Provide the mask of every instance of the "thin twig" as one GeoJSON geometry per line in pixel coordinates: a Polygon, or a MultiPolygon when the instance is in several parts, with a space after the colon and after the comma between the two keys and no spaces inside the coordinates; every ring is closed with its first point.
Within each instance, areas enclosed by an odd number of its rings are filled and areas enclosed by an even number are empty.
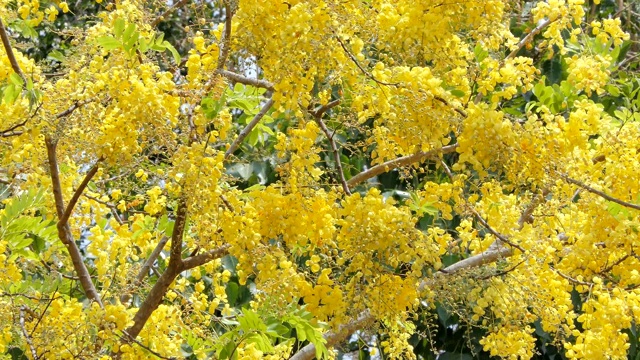
{"type": "MultiPolygon", "coordinates": [[[[54,300],[58,299],[59,298],[53,297],[49,299],[44,309],[40,315],[39,314],[38,319],[31,331],[31,335],[33,335],[33,334],[44,317],[46,313],[46,312],[54,300]]],[[[58,288],[57,286],[53,294],[56,294],[58,290],[58,288]]]]}
{"type": "Polygon", "coordinates": [[[524,252],[526,251],[520,246],[510,241],[505,235],[501,234],[491,227],[488,223],[473,207],[469,205],[468,208],[476,218],[478,222],[479,222],[493,235],[501,241],[507,244],[512,247],[524,252]]]}
{"type": "MultiPolygon", "coordinates": [[[[143,282],[145,278],[148,274],[150,269],[161,253],[165,246],[169,240],[169,236],[163,236],[147,259],[138,273],[135,280],[133,284],[133,288],[137,288],[143,282]]],[[[128,303],[131,298],[131,290],[120,296],[121,303],[125,304],[128,303]]]]}
{"type": "Polygon", "coordinates": [[[381,164],[376,165],[365,171],[361,172],[347,181],[347,184],[352,187],[378,175],[385,173],[394,169],[420,161],[426,158],[435,156],[439,154],[447,154],[455,151],[459,144],[453,144],[426,152],[419,152],[415,154],[394,159],[381,164]]]}
{"type": "Polygon", "coordinates": [[[18,74],[23,81],[26,86],[28,81],[25,75],[22,71],[18,63],[12,48],[10,42],[6,29],[1,19],[0,20],[0,36],[6,53],[12,68],[14,72],[18,74]]]}
{"type": "Polygon", "coordinates": [[[59,274],[64,278],[71,280],[77,281],[80,280],[78,277],[67,275],[55,269],[54,269],[49,265],[42,259],[40,259],[40,261],[43,265],[48,270],[51,272],[55,272],[59,274]]]}
{"type": "Polygon", "coordinates": [[[155,27],[162,21],[166,19],[166,17],[179,8],[185,5],[188,1],[189,0],[180,0],[180,1],[176,3],[172,6],[169,8],[159,16],[154,19],[151,24],[151,27],[155,27]]]}
{"type": "Polygon", "coordinates": [[[125,333],[122,333],[124,334],[119,337],[126,342],[130,342],[131,341],[149,352],[158,358],[163,359],[172,360],[177,359],[174,357],[166,357],[151,349],[147,346],[143,344],[139,341],[135,339],[130,337],[125,333]]]}
{"type": "Polygon", "coordinates": [[[338,42],[351,60],[366,76],[378,84],[382,85],[391,86],[396,86],[400,84],[398,83],[389,83],[378,80],[360,64],[353,54],[349,51],[341,39],[336,35],[335,37],[338,42]]]}
{"type": "Polygon", "coordinates": [[[345,194],[350,196],[351,192],[347,183],[342,166],[341,161],[340,154],[337,147],[334,137],[329,130],[322,120],[323,114],[330,109],[340,104],[340,100],[337,99],[321,107],[312,113],[316,122],[326,136],[330,144],[336,165],[338,173],[343,190],[345,194]]]}
{"type": "Polygon", "coordinates": [[[27,331],[25,325],[25,318],[24,314],[27,307],[24,305],[20,307],[20,316],[19,314],[20,319],[19,320],[21,329],[26,341],[32,355],[33,359],[39,359],[39,357],[36,351],[30,336],[27,331]]]}
{"type": "Polygon", "coordinates": [[[563,278],[573,283],[590,287],[594,285],[593,283],[586,282],[575,279],[565,274],[554,268],[551,268],[553,271],[563,278]]]}
{"type": "Polygon", "coordinates": [[[95,197],[85,194],[82,195],[85,196],[85,197],[105,206],[110,209],[111,212],[114,217],[114,219],[118,222],[119,226],[124,224],[124,222],[118,213],[116,205],[113,204],[105,201],[103,201],[95,197]]]}
{"type": "Polygon", "coordinates": [[[225,153],[225,159],[229,157],[239,146],[242,142],[259,122],[273,105],[274,103],[273,99],[269,99],[258,113],[254,117],[251,121],[238,135],[238,136],[230,146],[225,153]]]}
{"type": "Polygon", "coordinates": [[[603,192],[595,189],[592,187],[584,183],[569,177],[567,175],[561,174],[562,178],[569,183],[579,186],[587,191],[597,195],[611,202],[616,203],[625,207],[634,208],[632,209],[640,210],[640,205],[633,204],[610,196],[603,192]]]}

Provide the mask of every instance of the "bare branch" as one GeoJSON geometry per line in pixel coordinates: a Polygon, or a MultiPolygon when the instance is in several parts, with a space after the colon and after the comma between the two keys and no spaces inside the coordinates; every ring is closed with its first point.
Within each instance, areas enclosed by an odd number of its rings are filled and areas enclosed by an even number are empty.
{"type": "Polygon", "coordinates": [[[640,205],[638,205],[623,201],[619,199],[612,197],[601,191],[597,190],[592,187],[587,185],[584,183],[561,174],[562,178],[569,183],[576,185],[582,188],[587,191],[597,195],[609,201],[616,203],[625,207],[634,208],[632,209],[640,210],[640,205]]]}
{"type": "Polygon", "coordinates": [[[224,0],[225,16],[225,26],[223,31],[222,40],[220,47],[220,53],[217,66],[217,69],[224,69],[225,63],[228,57],[230,45],[231,45],[232,18],[234,14],[232,7],[228,0],[224,0]]]}
{"type": "Polygon", "coordinates": [[[514,243],[508,239],[505,235],[501,234],[491,227],[488,223],[474,208],[469,205],[468,207],[469,209],[477,220],[479,222],[493,235],[502,242],[506,243],[506,244],[523,252],[526,252],[522,247],[514,243]]]}
{"type": "MultiPolygon", "coordinates": [[[[139,286],[148,274],[150,269],[159,256],[162,251],[169,240],[169,237],[163,236],[147,259],[138,273],[136,279],[133,284],[134,288],[139,286]]],[[[131,290],[126,293],[121,295],[120,299],[122,304],[128,303],[131,298],[131,290]]]]}
{"type": "Polygon", "coordinates": [[[227,158],[239,147],[242,142],[259,122],[273,105],[274,103],[273,99],[269,99],[262,108],[258,114],[257,113],[248,125],[240,132],[238,136],[230,146],[225,153],[225,158],[227,158]]]}
{"type": "Polygon", "coordinates": [[[27,83],[27,79],[25,75],[22,71],[18,63],[12,48],[10,42],[6,29],[1,19],[0,20],[0,36],[6,53],[12,68],[14,72],[18,74],[23,81],[26,86],[27,83]]]}
{"type": "MultiPolygon", "coordinates": [[[[83,261],[82,256],[74,240],[71,229],[67,221],[58,221],[57,226],[58,232],[58,236],[67,249],[72,260],[74,268],[87,297],[91,300],[97,302],[102,308],[103,306],[99,293],[96,290],[89,273],[83,261]]],[[[45,139],[49,164],[50,174],[52,181],[52,187],[57,215],[59,219],[63,219],[65,212],[64,200],[63,200],[61,183],[56,153],[57,142],[50,137],[48,135],[45,139]]]]}
{"type": "Polygon", "coordinates": [[[13,131],[22,126],[25,126],[29,119],[25,119],[25,120],[10,127],[5,130],[0,131],[0,136],[3,137],[8,137],[13,136],[20,135],[24,132],[20,131],[13,131]]]}
{"type": "Polygon", "coordinates": [[[231,72],[227,70],[221,69],[217,69],[216,73],[227,78],[228,79],[235,82],[247,85],[256,86],[254,87],[264,88],[268,90],[274,91],[274,85],[266,80],[256,79],[249,78],[239,74],[231,72]]]}
{"type": "Polygon", "coordinates": [[[71,114],[77,109],[95,100],[96,99],[92,98],[86,100],[73,102],[75,103],[67,109],[57,114],[56,117],[58,119],[65,117],[71,114]]]}
{"type": "Polygon", "coordinates": [[[578,280],[571,277],[561,272],[554,268],[552,268],[553,271],[563,278],[575,284],[580,285],[588,286],[592,286],[595,284],[578,280]]]}
{"type": "Polygon", "coordinates": [[[351,60],[360,70],[366,76],[372,80],[376,83],[381,85],[392,86],[396,86],[400,84],[398,83],[389,83],[378,80],[360,64],[353,54],[349,51],[343,41],[336,35],[335,37],[338,42],[348,56],[351,60]]]}
{"type": "Polygon", "coordinates": [[[546,27],[557,20],[557,19],[552,20],[549,19],[545,20],[537,26],[522,39],[518,43],[515,49],[510,52],[504,60],[514,58],[521,49],[533,40],[534,37],[539,33],[546,27]]]}
{"type": "Polygon", "coordinates": [[[113,204],[105,201],[103,201],[97,198],[86,194],[81,194],[85,197],[105,206],[110,209],[111,212],[118,224],[122,225],[125,223],[124,222],[120,216],[117,211],[117,207],[113,204]]]}
{"type": "Polygon", "coordinates": [[[228,250],[230,246],[227,244],[202,254],[192,256],[184,259],[183,264],[185,270],[191,269],[207,263],[215,259],[220,258],[228,254],[228,250]]]}
{"type": "Polygon", "coordinates": [[[27,308],[27,307],[23,305],[23,306],[20,307],[19,320],[21,329],[24,337],[31,352],[33,359],[39,359],[39,357],[34,346],[30,336],[27,331],[25,327],[25,316],[24,314],[27,308]]]}
{"type": "Polygon", "coordinates": [[[426,152],[419,152],[415,154],[394,159],[378,165],[374,166],[371,168],[358,174],[350,179],[347,183],[350,186],[354,186],[383,173],[390,171],[397,168],[421,161],[426,158],[435,156],[439,154],[447,154],[455,151],[459,144],[454,144],[426,152]]]}
{"type": "Polygon", "coordinates": [[[338,173],[343,190],[347,195],[351,195],[351,192],[345,178],[342,166],[339,152],[335,141],[333,136],[330,132],[327,127],[322,120],[323,114],[330,109],[341,103],[339,99],[331,102],[321,107],[312,113],[316,122],[324,133],[329,141],[334,157],[338,173]]]}
{"type": "Polygon", "coordinates": [[[151,27],[155,27],[162,21],[166,19],[166,17],[176,10],[185,5],[188,1],[189,0],[180,0],[180,1],[176,3],[172,6],[169,8],[159,16],[154,19],[151,24],[151,27]]]}
{"type": "Polygon", "coordinates": [[[88,171],[83,180],[79,186],[74,193],[61,218],[59,218],[59,223],[66,224],[79,198],[86,187],[90,181],[97,172],[100,164],[104,159],[102,156],[96,162],[92,168],[88,171]]]}

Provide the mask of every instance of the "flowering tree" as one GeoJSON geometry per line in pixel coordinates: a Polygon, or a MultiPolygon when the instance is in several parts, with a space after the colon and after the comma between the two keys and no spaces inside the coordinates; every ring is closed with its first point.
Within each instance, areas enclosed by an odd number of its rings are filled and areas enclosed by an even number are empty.
{"type": "Polygon", "coordinates": [[[640,82],[633,74],[636,46],[627,31],[637,31],[634,4],[585,4],[583,0],[514,1],[257,0],[161,3],[127,0],[68,3],[56,1],[0,0],[0,115],[0,191],[0,352],[14,358],[246,358],[327,358],[353,334],[378,334],[363,344],[369,354],[380,351],[390,358],[409,358],[447,352],[443,343],[418,344],[417,338],[433,339],[430,331],[453,332],[459,326],[480,331],[473,336],[480,350],[492,356],[529,359],[537,352],[541,336],[568,359],[624,358],[637,346],[636,323],[640,318],[639,225],[640,211],[640,82]]]}

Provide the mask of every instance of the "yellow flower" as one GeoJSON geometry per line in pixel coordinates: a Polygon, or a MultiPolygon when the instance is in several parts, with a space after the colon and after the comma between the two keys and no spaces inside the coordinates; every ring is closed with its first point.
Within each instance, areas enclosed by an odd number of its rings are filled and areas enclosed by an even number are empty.
{"type": "Polygon", "coordinates": [[[65,2],[61,2],[59,5],[60,9],[64,12],[62,13],[68,13],[70,11],[67,3],[65,2]]]}

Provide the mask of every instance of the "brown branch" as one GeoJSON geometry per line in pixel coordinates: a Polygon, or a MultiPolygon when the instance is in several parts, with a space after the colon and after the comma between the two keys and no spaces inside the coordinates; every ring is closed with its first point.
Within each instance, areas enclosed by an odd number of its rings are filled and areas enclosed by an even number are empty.
{"type": "Polygon", "coordinates": [[[151,27],[155,27],[162,21],[166,19],[166,17],[179,8],[185,5],[188,1],[189,0],[180,0],[180,1],[176,3],[172,6],[169,8],[159,16],[154,19],[151,24],[151,27]]]}
{"type": "Polygon", "coordinates": [[[271,83],[265,80],[248,78],[248,77],[222,69],[217,69],[216,73],[232,81],[246,85],[250,85],[261,88],[264,88],[268,90],[274,91],[274,84],[271,83]]]}
{"type": "Polygon", "coordinates": [[[105,206],[110,209],[111,212],[118,224],[122,225],[125,223],[124,222],[120,216],[117,211],[117,207],[115,205],[105,201],[103,201],[95,197],[85,194],[82,195],[85,196],[85,197],[105,206]]]}
{"type": "Polygon", "coordinates": [[[92,168],[88,171],[83,180],[79,186],[74,193],[67,206],[63,214],[59,219],[59,223],[66,224],[76,204],[82,193],[87,186],[90,181],[97,172],[99,167],[100,162],[104,161],[104,157],[100,157],[96,162],[92,168]]]}
{"type": "Polygon", "coordinates": [[[272,106],[274,103],[273,99],[269,99],[262,108],[258,114],[257,113],[248,125],[240,132],[238,136],[230,146],[225,153],[225,159],[232,155],[235,150],[239,147],[242,142],[249,134],[251,132],[272,106]]]}
{"type": "Polygon", "coordinates": [[[584,183],[569,177],[566,175],[561,175],[562,178],[569,183],[576,185],[582,188],[587,191],[597,195],[611,202],[616,203],[625,207],[634,208],[632,209],[640,210],[640,205],[638,205],[623,201],[619,199],[612,197],[601,191],[597,190],[590,186],[584,183]]]}
{"type": "Polygon", "coordinates": [[[428,157],[432,157],[439,154],[447,154],[455,151],[459,144],[454,144],[426,152],[419,152],[415,154],[394,159],[381,164],[376,165],[369,169],[358,174],[350,179],[347,183],[350,186],[354,186],[383,173],[385,173],[394,169],[420,161],[428,157]]]}
{"type": "Polygon", "coordinates": [[[95,100],[94,99],[94,98],[90,99],[89,99],[81,101],[75,101],[74,104],[67,109],[57,114],[56,117],[58,119],[65,117],[71,114],[77,109],[95,100]]]}
{"type": "Polygon", "coordinates": [[[166,269],[158,279],[136,313],[133,320],[135,323],[124,332],[128,335],[128,340],[133,341],[139,334],[152,314],[162,301],[168,289],[176,278],[184,269],[184,265],[182,259],[182,251],[184,231],[187,219],[187,206],[186,201],[183,196],[179,201],[173,231],[171,237],[170,255],[169,262],[166,269]]]}
{"type": "MultiPolygon", "coordinates": [[[[98,303],[102,308],[103,306],[99,293],[96,290],[86,266],[83,261],[82,256],[74,240],[71,229],[67,221],[58,221],[57,226],[58,232],[58,236],[67,249],[72,260],[73,265],[87,298],[98,303]]],[[[55,204],[57,214],[59,219],[63,219],[65,213],[65,209],[56,152],[57,142],[48,136],[44,138],[46,146],[55,204]]]]}
{"type": "Polygon", "coordinates": [[[231,43],[232,19],[234,13],[228,0],[223,0],[225,11],[225,26],[223,31],[222,40],[220,48],[220,53],[217,66],[217,69],[223,69],[228,56],[231,43]]]}
{"type": "MultiPolygon", "coordinates": [[[[162,251],[169,240],[169,237],[163,236],[143,265],[138,274],[133,284],[133,288],[137,288],[148,274],[150,269],[153,264],[157,259],[162,251]]],[[[131,290],[120,296],[121,303],[125,304],[128,303],[131,298],[131,290]]]]}
{"type": "Polygon", "coordinates": [[[13,131],[22,126],[25,126],[29,119],[25,119],[24,121],[14,125],[10,127],[5,130],[0,131],[0,136],[3,137],[8,137],[18,135],[20,135],[24,132],[20,131],[13,131]]]}
{"type": "Polygon", "coordinates": [[[553,271],[563,278],[575,284],[581,285],[588,286],[590,287],[594,285],[593,283],[590,283],[578,280],[571,277],[565,274],[554,268],[551,268],[553,271]]]}
{"type": "Polygon", "coordinates": [[[526,251],[520,246],[512,242],[504,235],[498,232],[490,226],[486,220],[472,207],[469,205],[469,209],[477,220],[481,224],[493,235],[498,239],[503,242],[514,248],[518,249],[524,253],[526,251]]]}
{"type": "Polygon", "coordinates": [[[353,54],[349,51],[341,39],[336,35],[335,37],[338,42],[348,56],[351,60],[365,75],[376,83],[381,85],[392,86],[396,86],[400,84],[398,83],[389,83],[378,80],[360,64],[353,54]]]}
{"type": "Polygon", "coordinates": [[[143,344],[139,341],[135,339],[129,338],[131,337],[126,336],[126,333],[123,333],[123,335],[119,337],[126,342],[132,342],[143,348],[156,357],[160,359],[165,359],[170,360],[177,359],[174,357],[166,357],[151,349],[147,346],[143,344]]]}
{"type": "Polygon", "coordinates": [[[533,40],[534,37],[539,33],[546,27],[557,20],[557,19],[552,20],[549,19],[545,20],[537,26],[522,39],[518,43],[515,49],[511,51],[503,61],[503,62],[509,59],[514,58],[521,49],[533,40]]]}
{"type": "Polygon", "coordinates": [[[440,102],[449,107],[459,114],[464,118],[466,118],[468,115],[465,111],[456,107],[455,107],[452,105],[445,99],[439,96],[435,95],[433,95],[434,99],[438,100],[440,102]]]}
{"type": "Polygon", "coordinates": [[[25,318],[24,314],[27,308],[25,305],[24,305],[20,307],[19,320],[20,325],[23,335],[24,336],[31,353],[33,359],[39,359],[39,357],[36,351],[30,336],[27,331],[25,327],[25,318]]]}
{"type": "Polygon", "coordinates": [[[18,63],[10,43],[10,40],[6,31],[6,29],[1,19],[0,20],[0,37],[4,47],[6,53],[12,68],[14,72],[18,74],[23,81],[26,86],[27,83],[27,79],[25,75],[22,71],[18,63]]]}
{"type": "Polygon", "coordinates": [[[343,190],[345,194],[350,196],[351,192],[345,178],[344,173],[341,162],[340,155],[333,134],[331,134],[327,127],[322,120],[323,114],[330,109],[340,104],[340,100],[337,99],[321,107],[312,113],[316,122],[324,133],[329,141],[336,164],[337,169],[340,180],[343,190]]]}
{"type": "Polygon", "coordinates": [[[40,261],[45,268],[51,272],[55,272],[59,274],[64,278],[71,280],[77,281],[80,280],[78,277],[67,275],[55,269],[54,269],[42,259],[40,259],[40,261]]]}
{"type": "Polygon", "coordinates": [[[220,258],[228,254],[228,250],[230,246],[227,244],[202,254],[192,256],[184,259],[183,262],[184,270],[191,269],[207,263],[212,260],[220,258]]]}

